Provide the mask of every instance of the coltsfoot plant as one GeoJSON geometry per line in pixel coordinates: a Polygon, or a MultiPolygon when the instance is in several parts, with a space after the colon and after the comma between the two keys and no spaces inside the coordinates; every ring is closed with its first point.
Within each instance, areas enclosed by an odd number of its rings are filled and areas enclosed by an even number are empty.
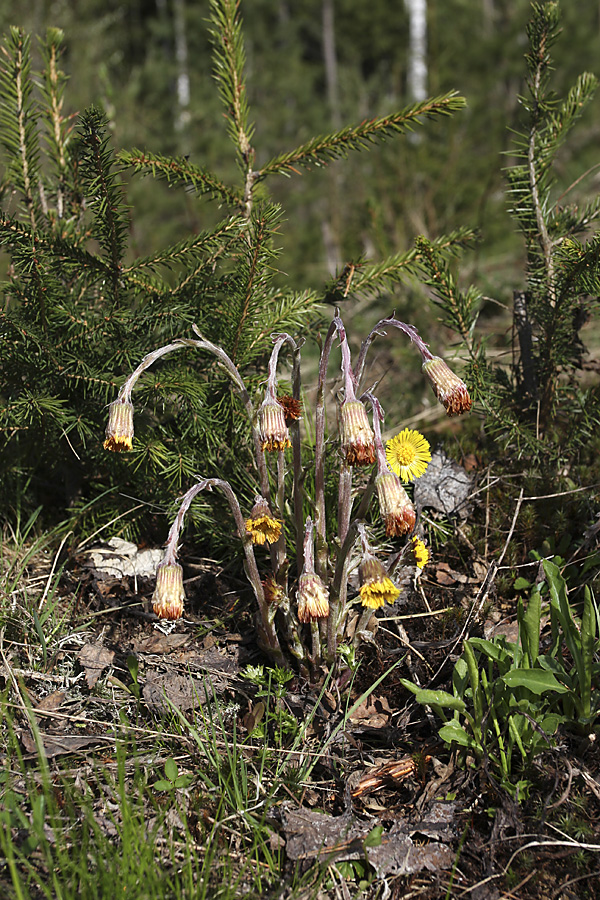
{"type": "Polygon", "coordinates": [[[285,332],[274,334],[264,396],[254,404],[237,367],[227,353],[195,330],[196,337],[177,340],[148,354],[125,382],[110,409],[104,448],[115,452],[132,448],[134,411],[131,396],[140,375],[163,356],[189,347],[214,355],[227,373],[247,414],[256,467],[257,495],[252,508],[244,514],[230,482],[220,478],[201,478],[186,492],[169,533],[164,558],[158,568],[153,605],[157,617],[175,620],[182,616],[185,599],[182,568],[178,562],[178,544],[185,516],[198,493],[218,489],[229,503],[245,559],[245,570],[256,599],[258,642],[274,663],[281,666],[294,657],[303,673],[315,675],[323,665],[334,666],[340,645],[347,647],[373,636],[369,626],[374,611],[388,602],[393,604],[401,591],[393,581],[400,567],[410,565],[421,569],[429,559],[426,546],[414,536],[416,512],[404,485],[424,474],[431,456],[428,441],[418,432],[405,428],[384,445],[381,428],[385,414],[372,389],[361,391],[367,353],[374,339],[392,328],[406,335],[421,354],[424,370],[436,395],[450,416],[468,411],[472,404],[466,387],[441,358],[433,355],[414,327],[392,317],[381,319],[363,342],[354,368],[343,322],[337,309],[319,355],[313,442],[301,433],[302,410],[301,343],[285,332]],[[325,390],[330,352],[337,336],[340,346],[343,383],[338,410],[338,443],[326,440],[325,390]],[[373,494],[377,495],[380,518],[387,538],[402,541],[386,565],[378,559],[373,546],[377,519],[366,520],[373,494]],[[339,459],[337,514],[326,501],[326,455],[339,459]],[[284,347],[292,358],[292,395],[278,393],[278,363],[284,347]],[[352,597],[348,578],[355,559],[358,563],[359,589],[352,597]],[[256,548],[268,547],[267,564],[258,566],[256,548]],[[347,628],[350,611],[359,606],[359,619],[354,618],[351,636],[347,628]],[[306,477],[314,466],[314,480],[306,477]],[[302,459],[307,449],[311,460],[302,459]],[[295,566],[296,580],[289,577],[295,566]]]}

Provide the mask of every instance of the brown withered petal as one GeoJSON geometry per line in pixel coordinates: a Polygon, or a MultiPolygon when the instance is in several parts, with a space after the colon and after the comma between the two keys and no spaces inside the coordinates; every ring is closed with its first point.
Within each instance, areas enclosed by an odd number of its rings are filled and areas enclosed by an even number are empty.
{"type": "Polygon", "coordinates": [[[376,459],[374,437],[364,405],[358,400],[348,400],[341,404],[340,413],[340,440],[342,453],[348,466],[364,466],[373,464],[376,459]]]}
{"type": "Polygon", "coordinates": [[[160,619],[177,620],[183,615],[185,596],[183,584],[183,571],[181,566],[175,563],[169,564],[162,563],[157,567],[156,584],[152,600],[153,611],[160,619]]]}
{"type": "Polygon", "coordinates": [[[443,405],[448,416],[460,415],[471,410],[472,402],[465,384],[450,368],[441,357],[434,357],[423,364],[423,370],[428,377],[437,398],[443,405]]]}
{"type": "Polygon", "coordinates": [[[279,604],[284,599],[285,595],[283,590],[277,583],[273,576],[267,576],[262,582],[265,599],[268,604],[279,604]]]}
{"type": "Polygon", "coordinates": [[[285,421],[288,426],[294,421],[296,421],[300,419],[302,415],[302,406],[301,402],[292,396],[287,394],[278,397],[277,399],[283,408],[284,412],[285,421]]]}

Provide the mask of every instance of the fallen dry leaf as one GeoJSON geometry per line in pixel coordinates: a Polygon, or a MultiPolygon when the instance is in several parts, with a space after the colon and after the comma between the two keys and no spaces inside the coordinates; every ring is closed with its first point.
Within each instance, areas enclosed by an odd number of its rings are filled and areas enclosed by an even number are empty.
{"type": "Polygon", "coordinates": [[[157,632],[149,636],[144,636],[134,641],[132,647],[132,653],[157,653],[155,654],[169,653],[180,648],[191,639],[189,634],[172,634],[168,635],[157,632]]]}
{"type": "Polygon", "coordinates": [[[78,655],[78,660],[80,664],[85,671],[86,680],[89,688],[93,688],[104,670],[111,665],[114,658],[114,651],[109,650],[99,643],[93,644],[88,643],[83,646],[78,655]]]}
{"type": "MultiPolygon", "coordinates": [[[[114,738],[110,738],[98,735],[53,735],[40,733],[44,752],[47,758],[52,758],[57,756],[75,752],[92,745],[101,745],[108,741],[114,744],[114,738]]],[[[28,753],[33,753],[37,751],[37,745],[33,736],[27,732],[23,732],[21,736],[22,743],[28,753]]]]}
{"type": "Polygon", "coordinates": [[[151,710],[164,714],[172,711],[171,704],[182,712],[205,705],[212,697],[213,693],[219,693],[225,688],[226,682],[206,676],[201,680],[187,675],[150,673],[144,685],[142,692],[143,699],[151,710]]]}
{"type": "Polygon", "coordinates": [[[50,713],[59,709],[66,697],[66,692],[62,691],[54,691],[39,701],[34,708],[34,709],[37,714],[50,713]]]}
{"type": "Polygon", "coordinates": [[[396,823],[389,833],[384,833],[379,846],[369,847],[365,854],[364,841],[378,821],[361,822],[350,812],[334,817],[313,810],[285,808],[281,809],[281,819],[286,842],[286,854],[290,860],[311,860],[323,856],[327,857],[334,856],[337,861],[365,858],[365,855],[379,877],[411,874],[425,869],[432,871],[451,867],[454,860],[454,852],[444,844],[434,843],[416,845],[407,831],[407,822],[396,823]]]}
{"type": "Polygon", "coordinates": [[[388,725],[393,714],[386,697],[375,697],[372,695],[366,700],[351,714],[350,719],[351,723],[373,728],[382,728],[388,725]]]}

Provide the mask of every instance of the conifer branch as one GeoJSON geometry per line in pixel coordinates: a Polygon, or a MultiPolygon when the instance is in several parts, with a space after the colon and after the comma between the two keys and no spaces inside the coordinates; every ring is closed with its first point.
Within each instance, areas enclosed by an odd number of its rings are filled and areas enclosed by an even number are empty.
{"type": "MultiPolygon", "coordinates": [[[[371,294],[381,290],[386,285],[400,283],[417,272],[424,253],[416,246],[410,250],[390,256],[378,263],[366,265],[356,264],[349,290],[354,294],[371,294]]],[[[439,253],[454,256],[478,239],[477,232],[465,227],[435,239],[430,242],[432,248],[439,253]]],[[[345,296],[346,282],[344,272],[332,282],[326,287],[326,301],[336,303],[345,296]]]]}
{"type": "Polygon", "coordinates": [[[47,127],[45,138],[48,149],[48,156],[55,168],[57,180],[56,189],[56,207],[58,219],[62,219],[65,212],[65,196],[68,174],[68,146],[72,128],[68,119],[63,114],[64,91],[67,79],[59,64],[62,53],[63,32],[59,29],[49,27],[45,41],[40,42],[45,65],[42,75],[42,89],[46,104],[44,111],[47,127]]]}
{"type": "Polygon", "coordinates": [[[130,151],[121,151],[118,158],[126,166],[132,166],[135,173],[148,174],[164,179],[169,185],[175,185],[193,189],[198,195],[206,195],[225,203],[230,207],[243,209],[243,194],[217,180],[211,173],[192,164],[186,158],[174,158],[134,149],[130,151]]]}
{"type": "Polygon", "coordinates": [[[221,98],[227,110],[230,126],[230,133],[246,167],[253,153],[251,145],[253,126],[249,125],[247,98],[244,78],[245,54],[241,22],[239,15],[239,0],[211,0],[211,19],[213,26],[210,32],[213,44],[214,77],[218,85],[221,98]]]}
{"type": "Polygon", "coordinates": [[[454,91],[444,95],[417,103],[399,112],[365,121],[358,125],[349,126],[331,134],[317,137],[289,152],[278,155],[264,165],[257,173],[257,177],[262,179],[271,174],[297,174],[295,166],[324,165],[338,158],[347,156],[349,152],[363,150],[376,143],[397,134],[412,130],[415,125],[422,124],[423,119],[449,115],[465,107],[465,99],[454,91]]]}
{"type": "Polygon", "coordinates": [[[166,248],[163,252],[150,257],[143,257],[136,259],[132,265],[122,269],[122,275],[134,273],[143,268],[147,268],[153,271],[160,266],[170,267],[175,263],[187,261],[188,257],[195,256],[206,251],[217,251],[221,255],[226,252],[231,242],[239,239],[240,234],[247,224],[244,218],[231,218],[223,221],[214,229],[210,231],[205,231],[188,239],[166,248]]]}
{"type": "Polygon", "coordinates": [[[4,63],[0,70],[0,91],[3,101],[0,107],[0,140],[9,154],[9,173],[23,196],[32,231],[37,231],[38,205],[35,194],[37,189],[39,170],[39,143],[36,124],[37,109],[32,94],[30,38],[21,28],[11,27],[2,48],[4,63]]]}
{"type": "Polygon", "coordinates": [[[127,229],[127,221],[118,170],[113,170],[114,158],[106,132],[107,121],[104,113],[91,107],[83,113],[80,127],[79,168],[83,184],[89,196],[89,203],[96,213],[92,230],[93,236],[97,238],[108,259],[111,272],[112,294],[117,297],[122,256],[124,252],[127,229]]]}

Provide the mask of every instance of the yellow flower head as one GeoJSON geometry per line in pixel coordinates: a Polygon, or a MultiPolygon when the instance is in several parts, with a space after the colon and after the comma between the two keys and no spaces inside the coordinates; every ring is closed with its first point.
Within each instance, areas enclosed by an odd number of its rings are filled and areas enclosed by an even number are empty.
{"type": "Polygon", "coordinates": [[[406,428],[386,443],[386,459],[391,470],[405,482],[408,482],[423,475],[431,459],[430,444],[419,432],[406,428]]]}
{"type": "Polygon", "coordinates": [[[117,400],[110,404],[109,411],[109,420],[107,425],[105,434],[104,449],[114,452],[127,451],[132,450],[132,440],[134,432],[133,419],[134,408],[130,401],[125,401],[117,400]]]}
{"type": "Polygon", "coordinates": [[[263,546],[266,542],[270,544],[277,542],[281,534],[282,523],[274,518],[265,499],[259,496],[256,499],[249,518],[245,522],[246,533],[250,536],[251,543],[263,546]]]}
{"type": "Polygon", "coordinates": [[[363,559],[359,568],[359,575],[361,583],[360,590],[360,596],[362,605],[367,608],[376,609],[384,605],[385,600],[392,605],[401,592],[392,582],[380,561],[369,553],[363,559]]]}
{"type": "Polygon", "coordinates": [[[183,571],[181,566],[175,563],[160,563],[157,569],[155,590],[152,599],[153,611],[161,619],[176,620],[182,617],[184,607],[185,593],[183,585],[183,571]]]}
{"type": "Polygon", "coordinates": [[[428,549],[422,540],[415,537],[414,536],[412,544],[412,550],[416,565],[419,569],[423,569],[429,560],[430,554],[428,549]]]}

